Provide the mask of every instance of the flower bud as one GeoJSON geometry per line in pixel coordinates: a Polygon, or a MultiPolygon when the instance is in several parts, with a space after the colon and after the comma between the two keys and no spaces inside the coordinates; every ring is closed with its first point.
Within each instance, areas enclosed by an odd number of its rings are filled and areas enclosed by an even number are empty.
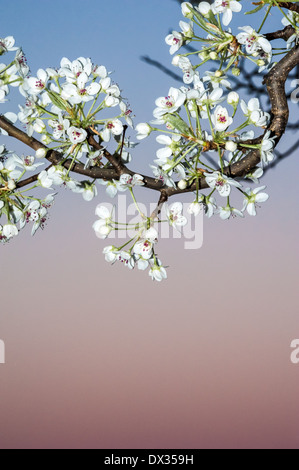
{"type": "Polygon", "coordinates": [[[232,70],[232,74],[235,76],[240,76],[241,72],[239,68],[234,67],[232,70]]]}
{"type": "Polygon", "coordinates": [[[51,138],[47,135],[43,134],[45,135],[42,135],[41,139],[40,139],[43,144],[46,145],[50,144],[51,142],[51,138]]]}
{"type": "Polygon", "coordinates": [[[178,186],[179,189],[184,190],[187,188],[188,184],[186,180],[184,179],[183,179],[179,181],[178,186]]]}
{"type": "Polygon", "coordinates": [[[175,55],[172,60],[172,65],[177,66],[178,66],[180,59],[181,56],[179,55],[175,55]]]}
{"type": "Polygon", "coordinates": [[[211,60],[217,60],[218,58],[218,54],[214,51],[212,51],[209,55],[211,60]]]}
{"type": "Polygon", "coordinates": [[[201,51],[198,55],[198,56],[201,60],[205,60],[209,57],[209,53],[206,51],[205,50],[201,51]]]}
{"type": "Polygon", "coordinates": [[[112,231],[112,227],[111,227],[107,225],[102,225],[98,227],[95,230],[96,236],[99,238],[103,239],[107,238],[111,231],[112,231]]]}
{"type": "Polygon", "coordinates": [[[37,119],[33,125],[33,127],[34,131],[41,134],[42,133],[46,130],[46,127],[43,121],[39,119],[37,119]]]}
{"type": "Polygon", "coordinates": [[[10,191],[11,189],[11,191],[15,189],[16,187],[15,181],[11,179],[12,180],[8,180],[7,186],[10,191]]]}
{"type": "Polygon", "coordinates": [[[264,66],[265,65],[265,61],[261,59],[257,61],[257,65],[260,67],[264,66]]]}
{"type": "Polygon", "coordinates": [[[223,74],[221,70],[217,70],[215,73],[215,77],[218,78],[220,78],[223,74]]]}
{"type": "Polygon", "coordinates": [[[211,9],[211,7],[209,3],[205,1],[203,1],[199,3],[198,7],[194,7],[205,17],[208,17],[211,9]]]}
{"type": "Polygon", "coordinates": [[[227,141],[225,145],[226,150],[230,151],[231,152],[235,152],[237,149],[237,144],[235,142],[231,141],[227,141]]]}
{"type": "Polygon", "coordinates": [[[153,129],[148,123],[141,123],[137,124],[136,128],[135,128],[138,134],[136,137],[139,140],[146,138],[148,136],[149,136],[153,129]]]}
{"type": "Polygon", "coordinates": [[[37,157],[35,158],[40,158],[40,159],[45,157],[47,152],[48,151],[44,148],[39,148],[36,152],[35,156],[37,157]]]}
{"type": "Polygon", "coordinates": [[[201,212],[202,208],[202,204],[201,204],[198,202],[195,201],[191,203],[187,211],[188,211],[189,214],[194,214],[192,215],[196,216],[201,212]]]}
{"type": "Polygon", "coordinates": [[[191,3],[189,2],[183,2],[181,6],[182,8],[182,13],[184,17],[191,19],[193,18],[193,7],[191,3]]]}
{"type": "Polygon", "coordinates": [[[236,92],[230,92],[228,95],[227,100],[228,104],[233,105],[233,106],[238,104],[239,102],[239,98],[240,100],[239,94],[236,92]]]}

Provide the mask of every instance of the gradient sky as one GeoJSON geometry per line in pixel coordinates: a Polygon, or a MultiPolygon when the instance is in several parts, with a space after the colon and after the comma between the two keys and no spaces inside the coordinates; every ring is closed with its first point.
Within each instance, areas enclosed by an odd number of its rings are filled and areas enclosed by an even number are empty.
{"type": "MultiPolygon", "coordinates": [[[[160,240],[158,247],[159,257],[169,266],[167,283],[152,283],[146,273],[128,271],[122,266],[110,267],[100,254],[107,243],[96,238],[92,229],[96,204],[108,200],[104,192],[100,192],[97,202],[85,203],[80,196],[61,191],[45,230],[32,239],[27,230],[6,246],[1,247],[1,288],[0,337],[6,345],[6,365],[0,365],[0,448],[299,448],[299,366],[290,363],[291,341],[299,336],[298,305],[298,151],[267,173],[264,180],[271,199],[259,210],[259,217],[223,222],[216,218],[204,221],[204,245],[199,251],[185,250],[181,240],[160,240]]],[[[145,54],[170,66],[171,59],[164,39],[170,28],[177,28],[181,15],[175,0],[126,0],[109,2],[98,0],[53,0],[45,7],[35,0],[15,0],[1,4],[1,36],[13,35],[26,52],[32,73],[40,67],[58,66],[62,57],[90,56],[97,63],[106,65],[130,102],[138,122],[151,119],[155,99],[177,83],[139,59],[145,54]]],[[[148,165],[153,158],[156,143],[152,140],[141,145],[135,153],[134,170],[148,172],[148,165]]],[[[279,146],[282,152],[294,141],[291,133],[279,146]]],[[[291,104],[291,115],[298,115],[298,105],[291,104]]],[[[268,27],[281,27],[273,16],[268,27]]],[[[151,203],[151,196],[141,194],[141,198],[151,203]]]]}

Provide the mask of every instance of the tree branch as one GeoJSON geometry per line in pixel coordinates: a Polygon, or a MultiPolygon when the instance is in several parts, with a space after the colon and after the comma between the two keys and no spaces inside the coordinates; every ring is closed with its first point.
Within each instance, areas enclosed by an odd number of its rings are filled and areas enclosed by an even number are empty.
{"type": "Polygon", "coordinates": [[[264,35],[266,39],[270,41],[278,39],[283,39],[286,41],[295,33],[295,29],[290,25],[288,25],[282,30],[277,31],[272,33],[267,33],[264,35]]]}
{"type": "Polygon", "coordinates": [[[278,1],[280,7],[282,7],[295,12],[298,13],[299,13],[299,5],[296,3],[280,1],[278,1]]]}
{"type": "MultiPolygon", "coordinates": [[[[102,150],[111,167],[99,168],[101,167],[86,168],[80,163],[74,163],[69,158],[66,162],[61,154],[48,148],[36,139],[29,136],[6,120],[4,117],[0,115],[0,127],[6,131],[10,136],[17,139],[36,151],[41,148],[46,149],[47,152],[46,157],[49,162],[54,165],[62,164],[68,170],[71,166],[71,171],[94,179],[118,180],[121,174],[125,173],[133,175],[137,172],[130,171],[117,155],[112,155],[106,150],[95,140],[94,136],[90,133],[88,139],[89,143],[97,150],[102,150]]],[[[270,124],[266,130],[270,130],[272,134],[276,136],[275,145],[276,147],[284,132],[288,123],[289,113],[288,104],[285,89],[285,83],[289,74],[294,67],[299,64],[299,46],[297,46],[287,54],[265,77],[264,80],[270,100],[271,106],[271,119],[270,124]]],[[[162,182],[146,175],[141,175],[144,179],[145,187],[149,189],[161,192],[160,199],[162,203],[172,196],[178,194],[196,191],[197,187],[201,190],[208,187],[204,175],[199,179],[198,184],[194,183],[185,189],[173,188],[165,186],[162,182]]],[[[243,177],[254,169],[260,161],[260,153],[259,149],[254,149],[239,161],[224,169],[224,173],[232,178],[243,177]]],[[[282,37],[287,38],[291,31],[288,26],[284,30],[273,33],[268,33],[278,37],[282,37]]],[[[18,183],[18,188],[36,181],[38,174],[34,176],[18,183]]],[[[255,140],[259,142],[263,139],[261,137],[255,140]]]]}

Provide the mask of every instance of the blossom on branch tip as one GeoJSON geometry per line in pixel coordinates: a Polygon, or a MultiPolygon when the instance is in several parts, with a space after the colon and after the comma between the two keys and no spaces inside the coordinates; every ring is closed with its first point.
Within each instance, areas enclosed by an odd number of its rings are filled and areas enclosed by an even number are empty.
{"type": "Polygon", "coordinates": [[[79,76],[75,84],[73,83],[66,83],[62,88],[61,97],[66,100],[67,100],[72,104],[77,104],[87,102],[93,100],[95,96],[99,93],[101,87],[99,83],[93,82],[89,85],[87,83],[89,78],[85,72],[82,72],[79,76]]]}
{"type": "Polygon", "coordinates": [[[136,186],[142,186],[145,184],[142,176],[138,174],[134,174],[133,176],[128,174],[122,174],[120,177],[119,181],[117,183],[117,189],[122,192],[122,191],[126,191],[127,189],[132,188],[136,186]]]}
{"type": "Polygon", "coordinates": [[[45,157],[47,153],[47,149],[45,148],[39,148],[36,152],[35,154],[36,158],[40,159],[45,158],[45,157]]]}
{"type": "Polygon", "coordinates": [[[196,5],[195,8],[199,13],[205,17],[209,17],[208,16],[211,10],[212,9],[210,4],[209,3],[205,1],[200,1],[197,7],[196,5]]]}
{"type": "Polygon", "coordinates": [[[18,70],[18,72],[22,78],[27,78],[29,74],[30,70],[27,64],[27,61],[25,55],[20,47],[17,51],[14,62],[18,70]]]}
{"type": "Polygon", "coordinates": [[[225,206],[227,207],[219,207],[218,210],[220,217],[222,220],[226,220],[230,218],[230,217],[234,217],[238,216],[242,218],[244,218],[244,216],[243,212],[239,211],[238,209],[234,208],[229,205],[225,206]]]}
{"type": "Polygon", "coordinates": [[[158,158],[163,160],[175,155],[180,152],[181,148],[180,142],[181,140],[181,135],[165,136],[167,135],[160,135],[156,137],[156,141],[160,144],[164,145],[166,146],[162,148],[157,150],[156,154],[158,158]]]}
{"type": "Polygon", "coordinates": [[[26,84],[24,88],[29,95],[36,95],[42,92],[46,87],[49,78],[47,73],[44,69],[39,69],[37,72],[37,77],[31,77],[25,80],[24,84],[26,84]]]}
{"type": "Polygon", "coordinates": [[[200,203],[196,201],[193,201],[188,208],[188,213],[192,215],[197,216],[202,210],[202,203],[200,203]]]}
{"type": "Polygon", "coordinates": [[[253,98],[249,100],[248,105],[246,105],[245,101],[241,99],[241,108],[245,116],[248,117],[249,121],[253,124],[258,127],[265,127],[267,124],[270,118],[269,114],[262,111],[260,107],[260,103],[258,98],[253,98]]]}
{"type": "Polygon", "coordinates": [[[153,279],[151,280],[156,281],[160,282],[164,279],[167,279],[167,275],[166,270],[162,265],[161,261],[156,258],[154,263],[153,261],[152,264],[152,265],[149,271],[149,276],[153,279]]]}
{"type": "Polygon", "coordinates": [[[274,151],[275,144],[275,140],[276,136],[270,138],[271,132],[269,129],[265,134],[262,141],[261,146],[261,154],[262,162],[266,164],[272,162],[274,158],[273,149],[274,151]]]}
{"type": "Polygon", "coordinates": [[[168,96],[158,98],[155,102],[157,106],[154,111],[153,114],[155,118],[161,118],[164,114],[173,113],[179,109],[184,103],[186,99],[186,94],[180,90],[176,88],[171,87],[168,92],[168,96]]]}
{"type": "Polygon", "coordinates": [[[158,234],[156,229],[152,227],[146,231],[145,232],[142,239],[140,240],[136,243],[135,244],[133,248],[133,252],[137,255],[141,256],[141,258],[145,260],[149,260],[152,256],[153,252],[153,247],[156,242],[157,242],[158,234]]]}
{"type": "Polygon", "coordinates": [[[259,203],[265,202],[269,199],[269,195],[265,193],[259,191],[263,191],[266,187],[267,186],[261,186],[263,187],[256,188],[252,190],[248,187],[245,191],[245,199],[243,205],[242,212],[243,212],[247,209],[248,214],[252,216],[256,216],[256,208],[259,203]]]}
{"type": "Polygon", "coordinates": [[[191,3],[189,2],[183,2],[181,5],[182,15],[187,18],[192,19],[194,15],[193,11],[193,7],[191,3]]]}
{"type": "Polygon", "coordinates": [[[241,186],[242,185],[233,179],[224,175],[217,171],[216,171],[211,174],[209,173],[204,173],[207,184],[213,189],[217,189],[217,190],[220,195],[220,196],[225,197],[229,196],[231,191],[231,186],[234,186],[240,188],[241,186]]]}
{"type": "Polygon", "coordinates": [[[154,177],[155,175],[156,180],[161,182],[161,183],[167,185],[165,186],[176,188],[176,184],[166,170],[164,170],[159,166],[149,165],[152,170],[154,177]]]}
{"type": "Polygon", "coordinates": [[[18,235],[18,230],[16,226],[16,225],[8,223],[9,224],[5,224],[2,228],[2,233],[0,234],[0,238],[4,237],[5,241],[6,241],[18,235]]]}
{"type": "Polygon", "coordinates": [[[178,51],[180,49],[184,42],[184,38],[183,34],[176,31],[173,31],[172,33],[168,35],[165,39],[166,44],[170,45],[170,53],[171,55],[178,51]]]}
{"type": "Polygon", "coordinates": [[[236,92],[230,92],[227,97],[227,103],[236,108],[239,102],[240,98],[239,94],[236,92]]]}
{"type": "Polygon", "coordinates": [[[105,255],[105,260],[108,262],[113,264],[117,259],[119,252],[118,248],[112,245],[108,245],[110,246],[106,246],[103,250],[103,254],[105,255]]]}
{"type": "Polygon", "coordinates": [[[220,71],[212,72],[207,71],[206,73],[205,71],[205,77],[203,78],[203,82],[209,82],[212,86],[214,88],[218,88],[223,86],[229,89],[231,89],[231,85],[229,81],[227,80],[227,76],[222,74],[220,71]]]}
{"type": "Polygon", "coordinates": [[[98,193],[95,184],[90,183],[87,181],[83,181],[85,182],[80,182],[77,186],[76,190],[73,192],[78,192],[82,194],[84,200],[88,202],[89,202],[95,198],[93,197],[96,197],[98,193]]]}
{"type": "Polygon", "coordinates": [[[256,168],[255,170],[250,173],[248,173],[245,177],[246,179],[250,179],[252,181],[256,184],[259,184],[259,178],[261,178],[262,177],[264,172],[262,168],[256,168]]]}
{"type": "Polygon", "coordinates": [[[185,216],[182,215],[183,207],[182,203],[180,202],[175,202],[177,203],[173,203],[170,207],[166,205],[166,215],[170,225],[176,228],[184,226],[187,224],[187,220],[185,216]]]}
{"type": "Polygon", "coordinates": [[[98,206],[96,209],[96,215],[100,218],[93,224],[93,228],[96,234],[99,238],[105,239],[109,235],[112,230],[112,214],[114,209],[113,207],[111,211],[109,211],[107,207],[103,206],[98,206]]]}
{"type": "Polygon", "coordinates": [[[177,55],[173,57],[172,63],[173,65],[179,67],[182,71],[184,75],[183,76],[183,80],[185,84],[190,84],[194,81],[195,77],[199,77],[199,76],[198,72],[194,70],[191,61],[186,57],[178,55],[177,55]]]}
{"type": "Polygon", "coordinates": [[[123,126],[122,122],[118,119],[114,119],[106,122],[104,130],[101,132],[101,136],[104,141],[105,142],[109,142],[111,138],[112,135],[119,135],[123,133],[123,126]]]}
{"type": "Polygon", "coordinates": [[[239,29],[245,31],[240,33],[236,37],[237,41],[242,45],[244,45],[247,53],[251,55],[261,49],[267,53],[271,53],[272,49],[271,43],[262,35],[257,33],[251,26],[245,26],[243,27],[239,27],[239,29]]]}
{"type": "Polygon", "coordinates": [[[53,128],[53,136],[55,140],[60,140],[58,139],[62,138],[65,140],[65,135],[67,131],[70,127],[70,122],[68,119],[64,119],[63,115],[59,112],[58,119],[59,120],[54,120],[50,119],[48,122],[49,126],[53,128]]]}
{"type": "Polygon", "coordinates": [[[4,38],[0,38],[0,56],[5,53],[17,50],[18,48],[14,46],[15,44],[15,40],[13,36],[8,36],[4,38]]]}
{"type": "Polygon", "coordinates": [[[108,181],[100,179],[98,182],[100,184],[106,186],[106,192],[109,196],[109,197],[113,198],[116,196],[117,192],[117,181],[113,180],[112,181],[108,181]]]}
{"type": "Polygon", "coordinates": [[[135,129],[137,132],[137,136],[135,137],[139,140],[141,140],[149,136],[151,133],[153,129],[148,123],[140,123],[136,125],[135,129]]]}
{"type": "Polygon", "coordinates": [[[223,132],[224,131],[233,123],[233,118],[229,117],[227,109],[219,105],[218,105],[214,113],[211,118],[212,118],[212,123],[213,121],[215,131],[223,132]]]}
{"type": "Polygon", "coordinates": [[[48,189],[51,188],[53,184],[53,181],[50,177],[49,179],[48,172],[45,170],[43,170],[38,176],[38,180],[40,185],[44,188],[48,189]]]}
{"type": "Polygon", "coordinates": [[[232,16],[233,12],[240,12],[242,8],[242,6],[238,1],[232,0],[216,0],[212,5],[212,9],[214,13],[223,13],[222,21],[224,25],[224,26],[228,26],[232,19],[232,16]]]}
{"type": "Polygon", "coordinates": [[[85,141],[87,136],[87,132],[83,129],[78,128],[73,126],[72,126],[67,129],[67,133],[71,143],[73,144],[77,144],[81,143],[85,141]]]}

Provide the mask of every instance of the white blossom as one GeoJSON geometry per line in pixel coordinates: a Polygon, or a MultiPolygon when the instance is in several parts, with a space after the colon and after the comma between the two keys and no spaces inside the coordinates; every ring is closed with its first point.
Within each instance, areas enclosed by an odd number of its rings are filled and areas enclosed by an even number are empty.
{"type": "Polygon", "coordinates": [[[229,196],[231,191],[231,186],[239,187],[239,189],[242,185],[233,179],[224,175],[217,171],[216,171],[211,174],[209,173],[204,173],[206,180],[207,184],[213,189],[216,188],[220,196],[225,197],[229,196]]]}
{"type": "Polygon", "coordinates": [[[166,215],[170,225],[176,228],[184,226],[187,224],[187,220],[185,216],[182,215],[183,206],[181,202],[175,202],[177,203],[173,203],[170,207],[166,205],[166,215]]]}
{"type": "Polygon", "coordinates": [[[113,207],[111,211],[106,207],[104,206],[98,206],[96,209],[96,215],[100,218],[93,224],[93,228],[96,234],[99,238],[105,239],[110,233],[112,229],[112,219],[113,207]]]}
{"type": "Polygon", "coordinates": [[[77,144],[81,143],[85,140],[87,136],[87,132],[83,129],[72,126],[67,129],[67,133],[71,143],[73,144],[77,144]]]}
{"type": "Polygon", "coordinates": [[[104,142],[109,142],[111,138],[112,135],[119,135],[123,133],[123,126],[122,122],[118,119],[112,119],[114,120],[107,121],[104,129],[101,133],[101,137],[103,138],[104,142]]]}
{"type": "Polygon", "coordinates": [[[256,188],[252,190],[248,187],[245,191],[246,194],[245,199],[243,205],[242,212],[243,212],[247,209],[248,214],[252,216],[256,216],[256,208],[259,203],[265,202],[269,199],[269,195],[265,193],[259,191],[263,191],[266,187],[267,186],[261,186],[263,187],[256,188]]]}
{"type": "Polygon", "coordinates": [[[235,37],[240,44],[245,45],[246,52],[251,55],[261,49],[267,53],[271,53],[272,49],[271,43],[262,35],[257,33],[251,26],[245,26],[238,29],[245,31],[240,33],[235,37]]]}
{"type": "Polygon", "coordinates": [[[212,5],[213,12],[216,13],[223,13],[222,21],[225,26],[228,26],[232,19],[232,16],[233,12],[240,12],[242,8],[242,6],[238,1],[232,0],[216,0],[212,5]]]}
{"type": "Polygon", "coordinates": [[[229,117],[227,109],[219,105],[218,105],[213,115],[212,116],[212,121],[214,125],[215,130],[221,132],[225,131],[233,122],[233,118],[229,117]]]}
{"type": "Polygon", "coordinates": [[[270,138],[271,132],[272,131],[267,131],[264,136],[261,145],[261,156],[263,163],[267,164],[268,163],[272,162],[274,158],[273,150],[275,145],[275,137],[270,138]]]}
{"type": "Polygon", "coordinates": [[[139,140],[141,140],[149,136],[153,129],[149,124],[145,123],[140,123],[136,125],[135,129],[137,132],[137,136],[135,137],[139,140]]]}
{"type": "Polygon", "coordinates": [[[160,282],[164,279],[167,279],[167,275],[166,270],[162,265],[161,261],[156,258],[154,262],[152,262],[152,265],[150,270],[149,271],[149,276],[153,279],[151,280],[156,281],[160,282]]]}
{"type": "Polygon", "coordinates": [[[37,73],[37,77],[31,77],[25,80],[26,88],[25,88],[28,94],[31,95],[36,95],[42,92],[46,87],[49,78],[47,73],[44,69],[39,69],[37,73]]]}
{"type": "Polygon", "coordinates": [[[132,188],[136,186],[140,186],[144,185],[143,177],[142,176],[138,174],[134,174],[133,176],[128,174],[122,174],[120,177],[119,181],[117,184],[117,189],[120,191],[125,191],[129,188],[132,188]]]}
{"type": "Polygon", "coordinates": [[[171,87],[168,93],[168,96],[158,98],[155,103],[157,107],[153,113],[155,118],[161,118],[164,114],[169,113],[173,113],[179,109],[185,102],[186,96],[182,91],[176,88],[171,87]]]}

